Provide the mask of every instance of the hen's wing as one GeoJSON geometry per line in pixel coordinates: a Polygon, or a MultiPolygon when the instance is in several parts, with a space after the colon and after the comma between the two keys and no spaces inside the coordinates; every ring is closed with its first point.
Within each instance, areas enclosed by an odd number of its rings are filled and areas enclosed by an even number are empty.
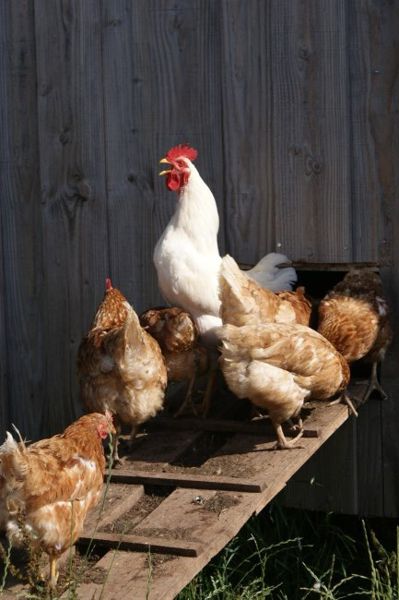
{"type": "Polygon", "coordinates": [[[319,307],[319,317],[318,332],[331,342],[336,349],[350,362],[358,360],[369,352],[377,338],[379,327],[379,319],[369,302],[359,297],[334,295],[336,296],[321,300],[319,307]]]}
{"type": "Polygon", "coordinates": [[[298,287],[295,292],[289,291],[277,292],[277,295],[280,300],[288,302],[292,307],[295,313],[295,317],[296,323],[308,326],[310,321],[312,308],[312,304],[310,300],[305,296],[305,287],[298,287]]]}

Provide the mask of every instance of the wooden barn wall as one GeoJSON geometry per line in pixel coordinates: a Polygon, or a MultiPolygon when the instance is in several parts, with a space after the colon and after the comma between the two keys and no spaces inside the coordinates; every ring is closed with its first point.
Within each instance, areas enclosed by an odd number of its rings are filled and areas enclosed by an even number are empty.
{"type": "MultiPolygon", "coordinates": [[[[386,285],[398,324],[399,290],[398,123],[399,3],[386,0],[111,0],[5,0],[0,3],[0,164],[1,192],[0,241],[0,422],[2,435],[13,421],[30,440],[60,430],[80,413],[75,366],[77,347],[103,294],[104,280],[109,274],[139,311],[161,301],[152,264],[152,249],[172,213],[176,200],[158,176],[158,161],[172,144],[188,141],[199,150],[198,168],[216,196],[221,218],[220,247],[243,262],[254,262],[269,251],[282,251],[294,259],[313,261],[381,261],[386,285]]],[[[362,410],[358,421],[351,420],[290,483],[282,498],[287,504],[368,514],[399,515],[399,487],[395,481],[399,463],[397,436],[399,418],[395,401],[399,396],[397,371],[399,345],[396,341],[383,369],[390,400],[372,400],[362,410]]]]}

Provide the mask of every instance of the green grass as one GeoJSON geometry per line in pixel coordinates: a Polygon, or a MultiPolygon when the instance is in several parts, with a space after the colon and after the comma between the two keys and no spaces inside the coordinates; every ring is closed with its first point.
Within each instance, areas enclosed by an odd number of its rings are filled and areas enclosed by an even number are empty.
{"type": "Polygon", "coordinates": [[[393,531],[389,521],[379,521],[378,527],[384,539],[383,545],[369,524],[364,525],[360,519],[338,517],[332,514],[325,514],[285,509],[273,505],[257,518],[250,521],[237,536],[178,596],[178,600],[259,600],[269,598],[275,600],[336,600],[369,598],[373,600],[399,600],[399,529],[393,531]]]}
{"type": "MultiPolygon", "coordinates": [[[[389,520],[371,520],[365,523],[356,517],[344,517],[332,514],[316,513],[292,509],[284,509],[273,503],[258,518],[253,518],[229,544],[178,596],[178,600],[343,600],[348,599],[399,600],[399,528],[389,520]]],[[[42,583],[39,587],[37,577],[37,561],[31,558],[28,570],[31,592],[26,598],[54,600],[59,596],[50,593],[42,583]]],[[[10,561],[11,547],[3,549],[4,572],[0,578],[0,596],[5,586],[6,574],[14,569],[10,561]]],[[[79,573],[74,570],[71,562],[69,569],[71,584],[68,595],[71,600],[76,598],[75,590],[80,581],[79,573]]],[[[151,587],[152,562],[149,555],[149,582],[148,593],[151,587]]]]}

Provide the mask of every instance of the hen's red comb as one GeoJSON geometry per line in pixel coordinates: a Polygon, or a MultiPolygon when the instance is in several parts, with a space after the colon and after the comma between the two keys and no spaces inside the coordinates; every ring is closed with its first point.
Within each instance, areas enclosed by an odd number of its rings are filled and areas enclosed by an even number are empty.
{"type": "Polygon", "coordinates": [[[194,161],[197,157],[198,153],[195,149],[191,147],[186,144],[179,144],[179,145],[172,147],[168,152],[166,156],[167,160],[171,162],[181,157],[187,157],[190,161],[194,161]]]}
{"type": "Polygon", "coordinates": [[[111,279],[110,278],[106,278],[105,283],[105,287],[106,291],[108,291],[112,289],[113,288],[111,279]]]}

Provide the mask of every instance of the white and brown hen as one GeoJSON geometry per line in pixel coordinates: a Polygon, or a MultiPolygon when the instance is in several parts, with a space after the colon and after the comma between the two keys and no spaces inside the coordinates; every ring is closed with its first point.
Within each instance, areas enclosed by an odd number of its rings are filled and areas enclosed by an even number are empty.
{"type": "Polygon", "coordinates": [[[73,545],[81,533],[87,513],[99,500],[103,486],[105,463],[102,440],[115,431],[110,414],[93,413],[82,417],[65,429],[63,433],[27,446],[23,441],[17,442],[8,431],[6,440],[0,448],[0,522],[13,546],[21,546],[28,538],[34,547],[38,547],[49,555],[50,563],[50,586],[54,589],[58,578],[57,562],[60,556],[73,545]]]}
{"type": "MultiPolygon", "coordinates": [[[[167,380],[167,371],[160,347],[154,338],[141,327],[138,316],[121,292],[112,286],[111,280],[107,278],[104,298],[98,309],[89,332],[82,340],[78,353],[78,373],[80,382],[81,398],[88,411],[104,411],[108,409],[115,417],[115,425],[119,435],[123,423],[131,427],[131,442],[137,432],[138,426],[154,416],[162,408],[167,380]]],[[[114,460],[119,461],[116,436],[113,452],[114,460]]]]}
{"type": "Polygon", "coordinates": [[[343,394],[349,380],[349,368],[346,361],[324,337],[308,327],[296,324],[270,323],[240,326],[226,325],[219,329],[218,334],[222,343],[220,365],[229,388],[238,398],[247,398],[257,407],[267,409],[277,436],[277,448],[291,448],[302,434],[302,423],[299,419],[299,433],[292,441],[287,441],[282,429],[282,424],[293,417],[298,417],[305,399],[323,400],[343,394]]]}

